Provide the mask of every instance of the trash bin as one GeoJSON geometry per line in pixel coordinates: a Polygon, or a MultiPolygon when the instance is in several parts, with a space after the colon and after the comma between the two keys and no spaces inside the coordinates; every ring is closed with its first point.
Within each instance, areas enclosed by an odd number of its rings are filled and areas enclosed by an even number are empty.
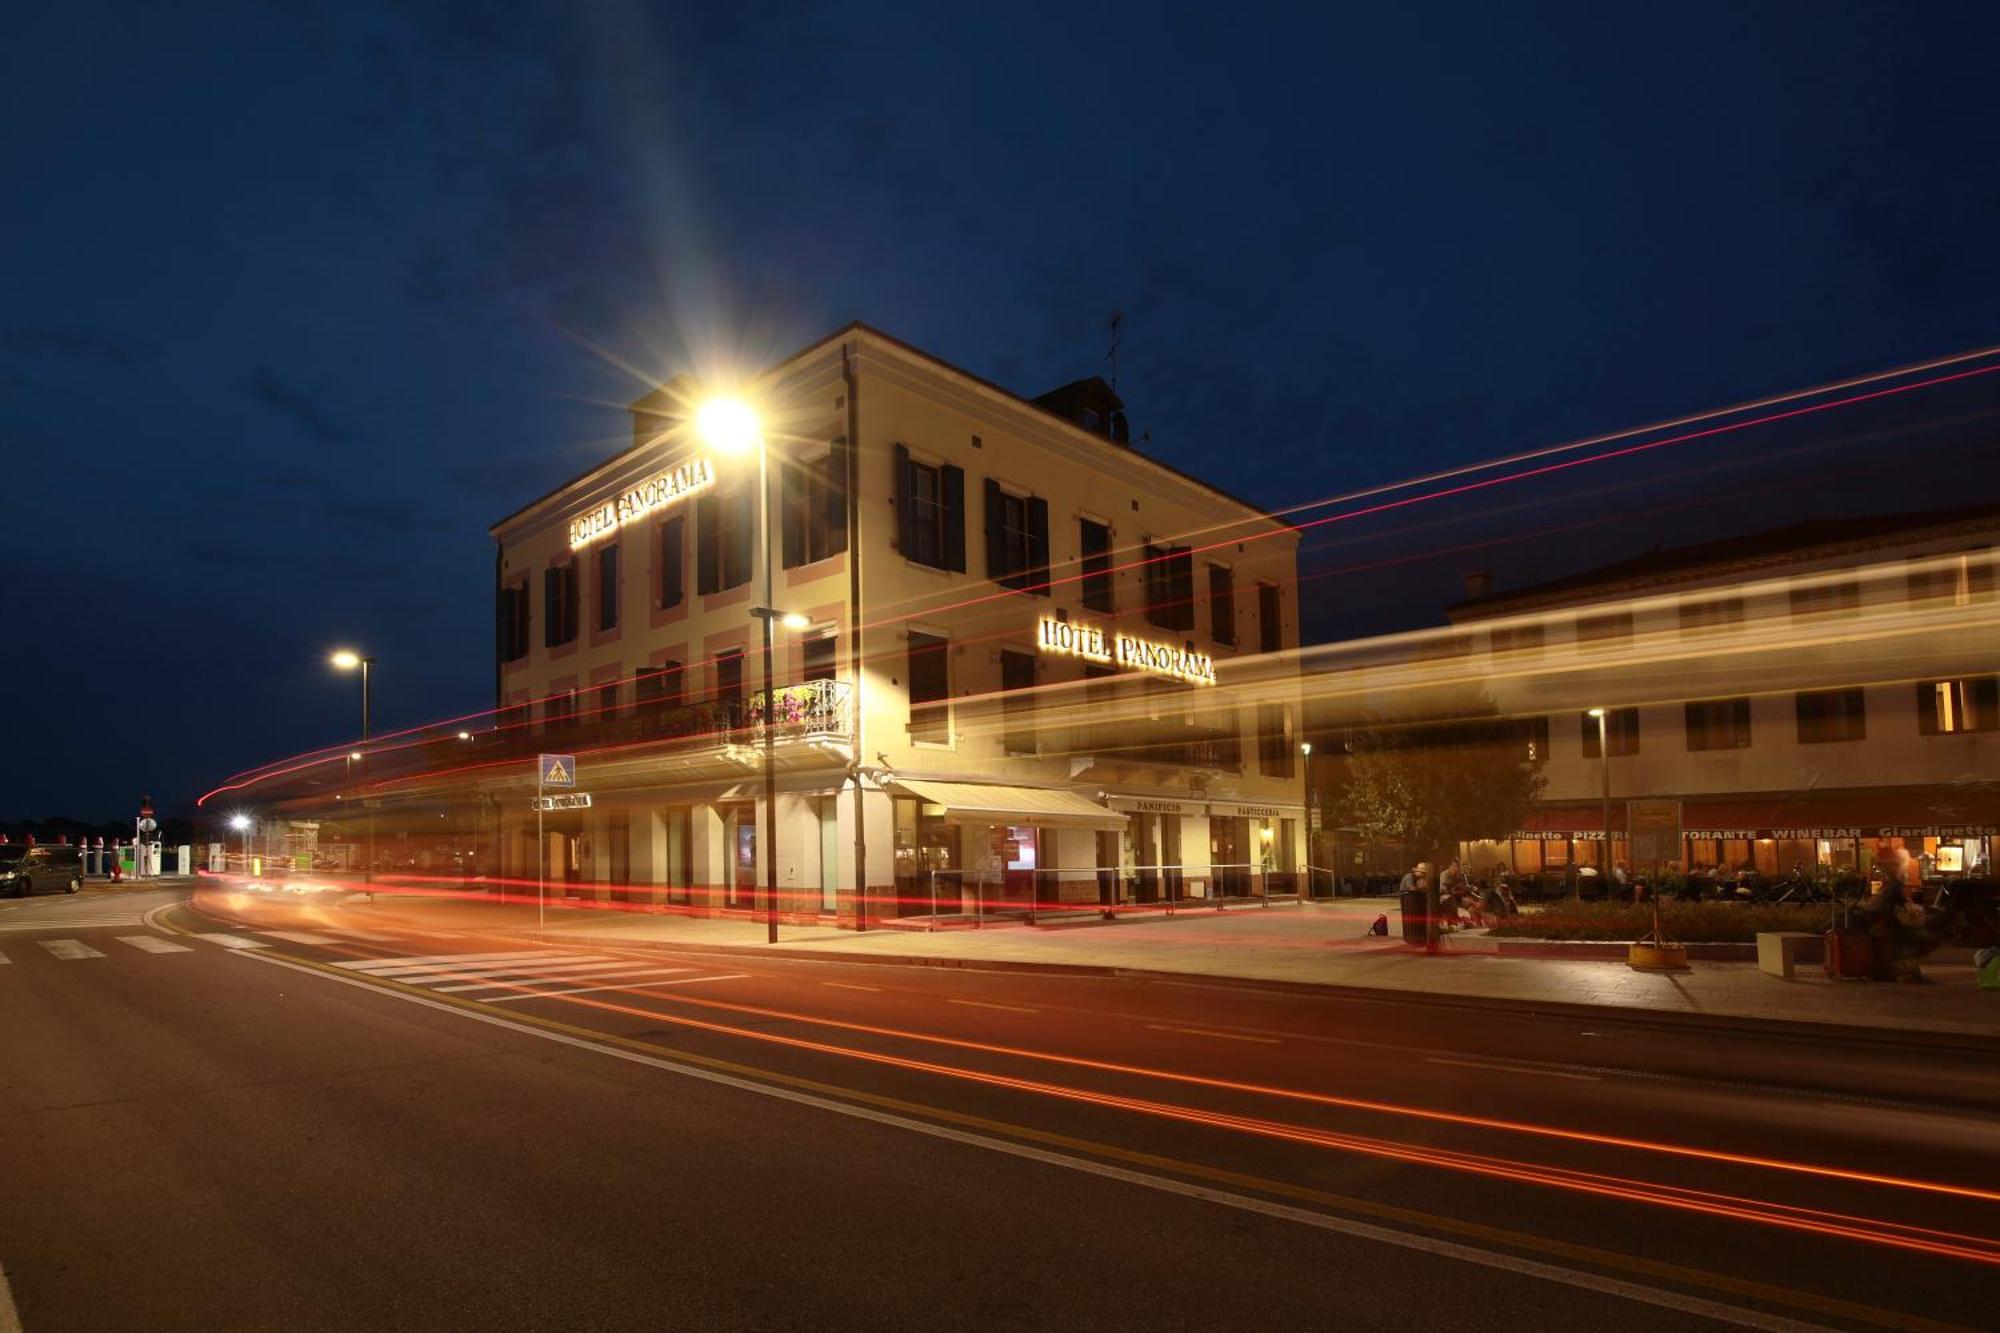
{"type": "Polygon", "coordinates": [[[1427,944],[1426,921],[1427,895],[1423,889],[1400,890],[1399,897],[1399,907],[1402,924],[1402,936],[1405,943],[1421,946],[1427,944]]]}

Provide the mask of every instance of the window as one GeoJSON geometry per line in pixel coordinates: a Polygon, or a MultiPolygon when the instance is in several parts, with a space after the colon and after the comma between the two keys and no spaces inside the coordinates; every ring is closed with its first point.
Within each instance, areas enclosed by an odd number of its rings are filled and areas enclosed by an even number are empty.
{"type": "Polygon", "coordinates": [[[1047,501],[1039,497],[1019,495],[1003,490],[997,481],[988,478],[984,485],[988,576],[1005,587],[1047,595],[1049,554],[1047,501]]]}
{"type": "Polygon", "coordinates": [[[591,720],[599,724],[613,722],[619,716],[621,689],[619,682],[614,680],[601,685],[595,690],[594,715],[591,720]]]}
{"type": "Polygon", "coordinates": [[[543,715],[545,723],[552,727],[569,725],[575,719],[577,708],[577,695],[574,688],[553,693],[543,701],[543,715]]]}
{"type": "Polygon", "coordinates": [[[1790,588],[1789,593],[1790,611],[1794,619],[1839,615],[1857,614],[1859,601],[1859,587],[1855,580],[1790,588]]]}
{"type": "Polygon", "coordinates": [[[948,641],[942,637],[911,630],[909,635],[907,668],[909,681],[910,715],[909,729],[913,740],[947,745],[950,740],[949,714],[948,641]]]}
{"type": "Polygon", "coordinates": [[[964,545],[964,470],[948,464],[932,465],[914,461],[905,445],[896,445],[899,549],[908,560],[938,569],[961,572],[966,569],[964,545]]]}
{"type": "Polygon", "coordinates": [[[782,561],[786,569],[824,560],[846,549],[846,449],[843,445],[810,462],[781,465],[782,561]]]}
{"type": "Polygon", "coordinates": [[[1260,651],[1268,653],[1282,651],[1284,644],[1280,588],[1274,584],[1259,582],[1258,587],[1258,602],[1260,651]]]}
{"type": "Polygon", "coordinates": [[[1921,682],[1916,686],[1920,734],[1933,735],[2000,730],[2000,677],[1984,676],[1949,680],[1921,682]]]}
{"type": "Polygon", "coordinates": [[[496,618],[498,657],[502,663],[520,660],[527,655],[529,647],[529,599],[527,582],[523,579],[499,588],[496,618]]]}
{"type": "Polygon", "coordinates": [[[1148,619],[1153,625],[1168,629],[1191,630],[1194,624],[1192,557],[1188,547],[1164,547],[1148,544],[1145,548],[1144,568],[1148,619]]]}
{"type": "Polygon", "coordinates": [[[1864,740],[1865,736],[1865,705],[1863,688],[1850,688],[1827,691],[1799,692],[1795,698],[1798,743],[1809,744],[1864,740]]]}
{"type": "Polygon", "coordinates": [[[1540,623],[1497,627],[1491,633],[1491,649],[1496,656],[1509,654],[1540,655],[1544,645],[1544,628],[1540,623]]]}
{"type": "Polygon", "coordinates": [[[1741,627],[1744,616],[1744,602],[1740,596],[1698,601],[1683,602],[1679,608],[1680,627],[1683,634],[1714,632],[1741,627]]]}
{"type": "Polygon", "coordinates": [[[544,570],[544,635],[545,647],[555,647],[573,642],[577,635],[578,582],[576,564],[572,562],[544,570]]]}
{"type": "Polygon", "coordinates": [[[803,679],[808,682],[835,679],[837,675],[836,656],[836,636],[830,633],[824,633],[806,639],[803,643],[804,674],[803,679]]]}
{"type": "Polygon", "coordinates": [[[714,698],[732,721],[740,717],[743,700],[743,675],[744,649],[731,649],[718,654],[714,661],[715,685],[714,698]]]}
{"type": "Polygon", "coordinates": [[[684,698],[684,668],[680,662],[669,660],[650,668],[639,674],[635,686],[636,703],[642,714],[656,717],[682,705],[684,698]]]}
{"type": "MultiPolygon", "coordinates": [[[[1609,710],[1602,720],[1604,735],[1613,757],[1636,755],[1639,751],[1639,710],[1634,707],[1609,710]]],[[[1586,712],[1580,715],[1583,759],[1594,760],[1600,758],[1600,719],[1586,712]]]]}
{"type": "Polygon", "coordinates": [[[660,609],[669,609],[683,603],[685,592],[685,561],[684,548],[685,514],[677,514],[661,521],[658,526],[659,542],[659,558],[657,588],[657,604],[660,609]]]}
{"type": "Polygon", "coordinates": [[[1216,643],[1233,646],[1236,642],[1233,578],[1233,571],[1226,566],[1211,564],[1208,571],[1209,595],[1211,614],[1211,636],[1216,643]]]}
{"type": "Polygon", "coordinates": [[[1579,617],[1576,627],[1576,638],[1580,649],[1586,651],[1604,651],[1628,645],[1633,635],[1633,616],[1629,610],[1579,617]]]}
{"type": "Polygon", "coordinates": [[[740,488],[729,495],[703,494],[696,501],[697,592],[708,594],[728,590],[750,581],[755,516],[752,510],[754,498],[749,488],[740,488]]]}
{"type": "Polygon", "coordinates": [[[1750,701],[1746,698],[1688,702],[1684,705],[1686,746],[1689,751],[1705,751],[1746,748],[1751,744],[1750,717],[1750,701]]]}
{"type": "Polygon", "coordinates": [[[1110,702],[1115,696],[1115,686],[1108,683],[1120,673],[1113,667],[1096,664],[1086,664],[1083,669],[1083,678],[1089,683],[1085,690],[1085,701],[1092,705],[1110,702]]]}
{"type": "Polygon", "coordinates": [[[1293,776],[1293,752],[1288,723],[1288,711],[1283,704],[1258,704],[1257,711],[1259,769],[1264,776],[1289,777],[1293,776]]]}
{"type": "Polygon", "coordinates": [[[616,629],[619,622],[619,546],[614,543],[600,547],[596,553],[595,568],[596,630],[601,633],[616,629]]]}
{"type": "Polygon", "coordinates": [[[1083,605],[1088,609],[1108,613],[1114,611],[1113,590],[1113,576],[1111,570],[1111,535],[1109,525],[1082,518],[1079,531],[1080,543],[1083,605]]]}
{"type": "Polygon", "coordinates": [[[1037,752],[1035,715],[1036,701],[1032,693],[1036,683],[1036,659],[1032,653],[1004,648],[1001,653],[1001,688],[1003,692],[1003,747],[1007,754],[1033,754],[1037,752]]]}
{"type": "Polygon", "coordinates": [[[1976,601],[1991,601],[1994,594],[1994,566],[1990,548],[1981,547],[1952,556],[1912,558],[1907,579],[1909,601],[1916,604],[1933,605],[1966,605],[1976,601]]]}

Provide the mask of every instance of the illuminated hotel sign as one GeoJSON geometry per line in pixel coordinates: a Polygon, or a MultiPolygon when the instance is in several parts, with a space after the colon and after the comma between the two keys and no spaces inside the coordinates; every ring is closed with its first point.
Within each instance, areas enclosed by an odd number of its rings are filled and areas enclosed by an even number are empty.
{"type": "Polygon", "coordinates": [[[712,462],[707,456],[701,456],[661,472],[599,507],[571,520],[569,527],[569,544],[572,549],[581,548],[605,533],[714,484],[717,476],[712,462]]]}
{"type": "Polygon", "coordinates": [[[1211,655],[1043,616],[1038,623],[1038,645],[1042,652],[1059,654],[1175,678],[1196,685],[1216,685],[1215,669],[1211,655]]]}

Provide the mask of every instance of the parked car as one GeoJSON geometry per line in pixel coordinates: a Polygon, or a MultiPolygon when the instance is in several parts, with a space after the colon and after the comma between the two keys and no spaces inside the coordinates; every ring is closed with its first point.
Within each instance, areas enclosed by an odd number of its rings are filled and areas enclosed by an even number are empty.
{"type": "Polygon", "coordinates": [[[0,844],[0,895],[21,897],[38,892],[77,892],[82,886],[84,872],[80,849],[74,846],[52,845],[0,844]]]}

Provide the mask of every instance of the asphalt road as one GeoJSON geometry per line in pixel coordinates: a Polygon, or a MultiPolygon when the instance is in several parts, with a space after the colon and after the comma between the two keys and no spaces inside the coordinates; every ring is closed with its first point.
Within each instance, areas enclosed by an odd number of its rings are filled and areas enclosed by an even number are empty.
{"type": "Polygon", "coordinates": [[[351,926],[337,909],[217,900],[204,908],[90,893],[9,905],[0,927],[0,1268],[27,1333],[102,1328],[1447,1327],[1682,1327],[1717,1320],[1757,1327],[1992,1327],[2000,1274],[2000,1079],[1990,1058],[1944,1048],[1485,1013],[1463,1007],[1287,995],[1230,987],[752,958],[351,926]]]}

